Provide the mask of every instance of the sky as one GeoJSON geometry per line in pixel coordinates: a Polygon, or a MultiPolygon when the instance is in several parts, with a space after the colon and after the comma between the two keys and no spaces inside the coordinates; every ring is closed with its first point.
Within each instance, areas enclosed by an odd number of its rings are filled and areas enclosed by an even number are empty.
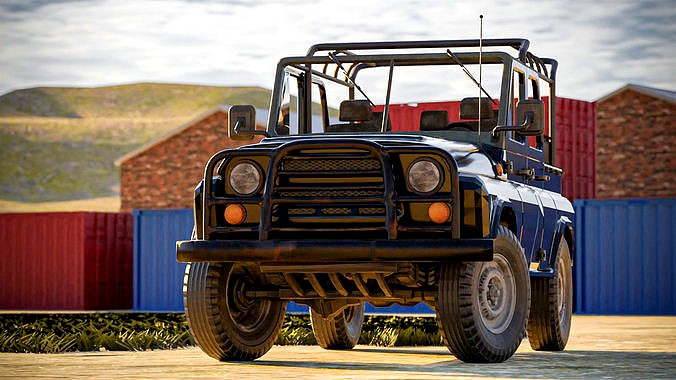
{"type": "Polygon", "coordinates": [[[477,38],[479,34],[479,13],[484,15],[483,38],[528,38],[531,42],[531,51],[540,56],[558,59],[557,94],[562,96],[586,100],[595,100],[628,83],[632,83],[676,91],[676,0],[599,0],[595,1],[547,0],[534,1],[514,0],[473,1],[319,0],[176,0],[160,1],[138,0],[0,0],[0,95],[16,89],[44,86],[86,87],[144,82],[160,82],[230,86],[234,85],[272,87],[276,62],[284,56],[304,55],[310,45],[321,42],[342,42],[477,38]]]}

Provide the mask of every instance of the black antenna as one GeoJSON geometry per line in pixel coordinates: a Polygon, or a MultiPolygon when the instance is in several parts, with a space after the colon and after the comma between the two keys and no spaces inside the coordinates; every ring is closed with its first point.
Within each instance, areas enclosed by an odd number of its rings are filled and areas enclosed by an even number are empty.
{"type": "Polygon", "coordinates": [[[482,83],[482,35],[483,15],[480,15],[480,25],[479,48],[479,84],[480,92],[479,90],[478,113],[478,125],[477,130],[479,139],[480,139],[481,129],[481,90],[483,90],[482,83]]]}

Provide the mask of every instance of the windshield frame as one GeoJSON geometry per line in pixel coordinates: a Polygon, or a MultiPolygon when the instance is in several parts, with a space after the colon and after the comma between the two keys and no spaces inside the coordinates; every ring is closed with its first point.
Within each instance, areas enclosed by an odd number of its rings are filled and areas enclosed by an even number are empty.
{"type": "MultiPolygon", "coordinates": [[[[371,54],[365,54],[361,55],[344,53],[335,57],[325,56],[310,56],[288,57],[281,59],[277,65],[275,80],[268,117],[267,131],[272,136],[278,136],[277,127],[282,105],[285,77],[290,70],[312,79],[304,80],[303,99],[303,104],[299,104],[299,111],[298,118],[299,128],[298,135],[309,136],[327,134],[325,133],[312,132],[312,116],[311,111],[313,102],[325,101],[325,99],[312,99],[311,84],[324,80],[332,81],[345,86],[350,89],[350,97],[354,97],[354,82],[358,80],[357,75],[361,70],[378,67],[382,68],[408,66],[432,66],[437,65],[461,67],[445,53],[371,54]],[[328,65],[335,65],[334,57],[339,59],[341,64],[348,68],[349,80],[340,79],[343,73],[337,68],[333,74],[325,72],[328,65]],[[324,71],[319,71],[313,67],[324,65],[324,71]]],[[[491,65],[502,65],[502,70],[499,99],[500,105],[497,121],[498,125],[506,125],[511,116],[512,106],[509,100],[511,93],[511,75],[514,59],[510,54],[503,52],[483,52],[482,57],[482,64],[491,65]]],[[[455,55],[462,64],[470,66],[479,65],[479,52],[456,52],[455,55]]],[[[502,145],[503,134],[497,139],[486,139],[483,135],[490,134],[491,130],[481,131],[482,140],[494,141],[495,145],[502,145]]],[[[477,133],[458,133],[452,134],[464,140],[463,136],[474,135],[475,142],[477,133]]],[[[420,130],[408,133],[427,134],[420,130]]]]}

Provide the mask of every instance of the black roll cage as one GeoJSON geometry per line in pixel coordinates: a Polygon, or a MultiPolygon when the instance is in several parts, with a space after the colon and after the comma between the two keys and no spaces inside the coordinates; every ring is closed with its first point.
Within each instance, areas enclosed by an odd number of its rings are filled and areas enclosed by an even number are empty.
{"type": "MultiPolygon", "coordinates": [[[[271,100],[267,130],[270,135],[276,135],[277,117],[280,111],[285,68],[291,67],[307,77],[325,79],[348,87],[350,99],[354,98],[354,82],[359,71],[366,68],[381,67],[431,65],[453,65],[444,49],[479,47],[478,46],[512,48],[518,51],[517,58],[503,51],[491,51],[482,53],[481,62],[488,64],[505,64],[500,93],[500,103],[508,106],[500,108],[498,115],[498,125],[508,125],[508,110],[513,106],[510,101],[512,81],[512,72],[515,65],[522,65],[529,68],[533,73],[550,84],[550,131],[553,144],[555,133],[555,78],[558,65],[556,60],[549,58],[540,58],[528,51],[529,39],[512,39],[484,39],[412,41],[362,42],[340,43],[324,43],[312,45],[305,56],[287,57],[280,60],[277,66],[274,87],[271,100]],[[341,65],[346,67],[345,71],[349,78],[341,79],[342,70],[341,65]],[[443,49],[443,52],[419,52],[430,49],[443,49]],[[312,65],[324,65],[321,70],[312,69],[312,65]],[[408,52],[392,53],[393,50],[411,50],[408,52]],[[337,66],[333,72],[329,72],[330,65],[337,66]],[[366,54],[357,54],[356,51],[367,51],[366,54]],[[340,59],[340,65],[336,65],[336,57],[340,59]]],[[[311,121],[312,100],[310,95],[313,80],[303,80],[301,93],[305,95],[298,103],[301,108],[299,124],[308,132],[311,121]]],[[[476,52],[453,52],[462,64],[479,64],[479,54],[476,52]]],[[[497,144],[504,146],[504,134],[497,144]]],[[[384,120],[388,118],[386,106],[384,120]]],[[[550,161],[554,162],[553,152],[550,161]]],[[[392,79],[390,74],[389,90],[392,79]]]]}

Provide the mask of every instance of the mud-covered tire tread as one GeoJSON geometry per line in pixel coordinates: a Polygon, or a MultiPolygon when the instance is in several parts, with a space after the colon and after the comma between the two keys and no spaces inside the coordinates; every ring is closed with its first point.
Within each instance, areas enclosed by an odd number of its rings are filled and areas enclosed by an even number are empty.
{"type": "Polygon", "coordinates": [[[250,361],[262,356],[271,348],[281,329],[285,313],[284,305],[276,312],[270,338],[266,339],[265,343],[257,346],[250,346],[245,349],[238,347],[226,330],[222,321],[221,304],[221,295],[219,289],[221,285],[221,276],[229,270],[230,264],[217,264],[199,262],[188,264],[185,271],[183,292],[184,296],[184,306],[190,331],[199,347],[210,356],[221,361],[250,361]]]}
{"type": "Polygon", "coordinates": [[[325,349],[340,350],[348,350],[353,348],[358,342],[364,317],[364,305],[362,304],[357,307],[355,318],[353,318],[352,323],[359,324],[358,330],[356,334],[351,337],[348,331],[348,326],[342,312],[333,318],[325,319],[319,314],[310,309],[310,313],[312,329],[319,346],[325,349]]]}
{"type": "MultiPolygon", "coordinates": [[[[510,358],[518,348],[526,334],[526,326],[528,313],[526,309],[521,331],[512,344],[501,350],[490,347],[483,341],[473,313],[473,275],[476,263],[470,262],[450,262],[442,264],[441,274],[442,278],[439,287],[439,297],[446,296],[444,301],[439,300],[437,307],[437,322],[442,339],[454,356],[464,362],[479,363],[497,363],[502,362],[510,358]]],[[[517,258],[518,262],[513,264],[522,266],[525,271],[526,262],[523,250],[517,238],[507,227],[499,226],[498,239],[502,240],[518,253],[517,258]]],[[[528,288],[528,276],[526,270],[524,282],[528,288]]],[[[526,294],[521,295],[530,298],[530,289],[526,290],[526,294]]],[[[528,299],[525,304],[531,304],[528,299]]]]}
{"type": "MultiPolygon", "coordinates": [[[[540,351],[561,351],[565,349],[570,331],[570,318],[566,323],[567,330],[562,329],[560,318],[557,308],[558,300],[558,284],[557,277],[551,278],[537,278],[531,278],[531,308],[527,330],[528,340],[533,350],[540,351]]],[[[557,260],[564,260],[566,265],[570,265],[570,254],[566,241],[562,239],[557,252],[557,260]]],[[[568,286],[572,286],[572,276],[569,276],[568,286]]]]}

